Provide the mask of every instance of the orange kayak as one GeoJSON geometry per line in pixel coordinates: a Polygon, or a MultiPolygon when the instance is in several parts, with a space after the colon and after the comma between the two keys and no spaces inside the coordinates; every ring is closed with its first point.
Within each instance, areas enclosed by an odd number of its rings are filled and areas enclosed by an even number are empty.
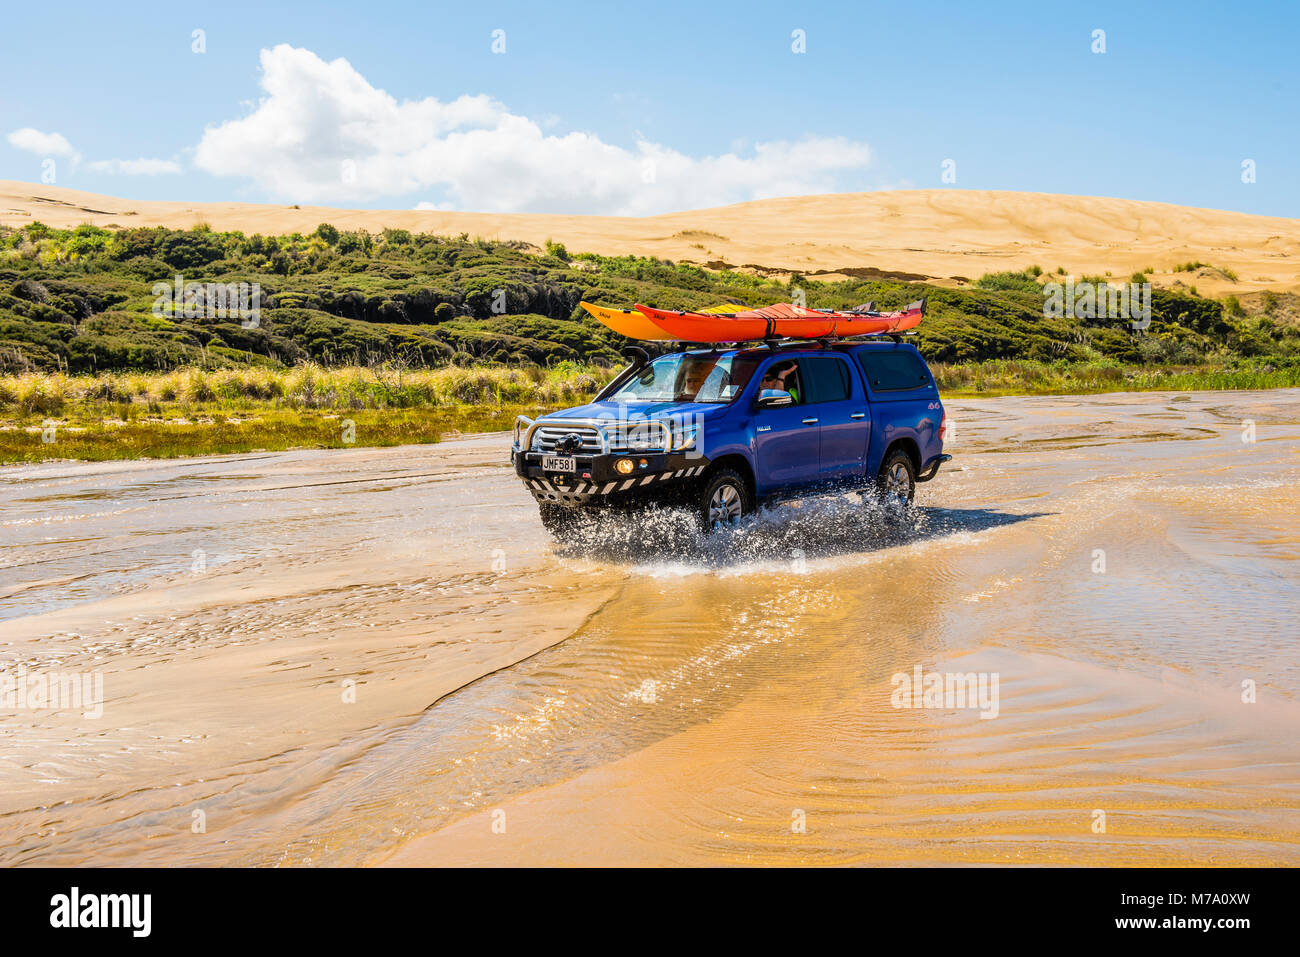
{"type": "Polygon", "coordinates": [[[579,303],[580,307],[604,325],[623,336],[644,341],[664,341],[671,340],[673,336],[657,326],[644,316],[634,310],[622,310],[596,305],[584,301],[579,303]]]}
{"type": "MultiPolygon", "coordinates": [[[[582,309],[612,330],[629,338],[647,341],[666,341],[676,338],[657,326],[636,310],[623,310],[595,305],[584,301],[579,303],[582,309]]],[[[736,311],[736,306],[729,304],[723,304],[698,311],[703,314],[730,313],[736,311]]]]}
{"type": "Polygon", "coordinates": [[[691,342],[739,342],[773,338],[796,338],[809,339],[895,333],[915,328],[924,316],[924,299],[900,311],[877,313],[812,310],[787,303],[729,314],[662,310],[636,303],[635,309],[670,338],[691,342]]]}

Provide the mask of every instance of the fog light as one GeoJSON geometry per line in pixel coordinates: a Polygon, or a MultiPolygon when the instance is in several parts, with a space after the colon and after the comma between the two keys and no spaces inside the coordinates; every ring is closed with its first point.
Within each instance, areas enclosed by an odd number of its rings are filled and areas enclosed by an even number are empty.
{"type": "Polygon", "coordinates": [[[629,474],[633,471],[634,465],[631,459],[623,458],[615,461],[615,470],[621,474],[625,475],[629,474]]]}

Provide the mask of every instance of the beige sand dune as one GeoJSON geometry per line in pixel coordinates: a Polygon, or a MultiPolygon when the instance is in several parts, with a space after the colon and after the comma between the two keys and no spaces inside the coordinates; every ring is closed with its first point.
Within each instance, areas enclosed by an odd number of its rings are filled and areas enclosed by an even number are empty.
{"type": "Polygon", "coordinates": [[[564,243],[570,251],[645,255],[699,263],[841,277],[847,269],[868,277],[879,272],[952,282],[1035,264],[1052,273],[1060,266],[1073,276],[1110,273],[1120,278],[1148,268],[1160,286],[1181,282],[1209,295],[1265,289],[1300,290],[1300,220],[1119,199],[1000,191],[924,190],[824,195],[764,200],[644,218],[403,210],[359,210],[244,203],[195,203],[128,200],[38,184],[0,180],[0,224],[14,226],[38,220],[52,226],[190,226],[204,221],[216,229],[275,234],[313,231],[321,221],[346,229],[390,227],[452,235],[460,234],[543,245],[548,238],[564,243]],[[1211,265],[1191,272],[1174,272],[1175,265],[1191,261],[1211,265]]]}

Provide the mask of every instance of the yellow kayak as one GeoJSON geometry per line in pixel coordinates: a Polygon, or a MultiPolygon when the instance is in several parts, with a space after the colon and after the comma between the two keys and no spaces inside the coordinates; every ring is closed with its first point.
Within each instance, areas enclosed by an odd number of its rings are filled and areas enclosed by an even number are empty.
{"type": "MultiPolygon", "coordinates": [[[[634,339],[652,341],[667,341],[677,338],[656,325],[636,310],[622,310],[591,304],[584,301],[579,303],[581,307],[600,322],[621,335],[634,339]]],[[[746,307],[726,303],[693,311],[700,313],[733,313],[746,307]]]]}

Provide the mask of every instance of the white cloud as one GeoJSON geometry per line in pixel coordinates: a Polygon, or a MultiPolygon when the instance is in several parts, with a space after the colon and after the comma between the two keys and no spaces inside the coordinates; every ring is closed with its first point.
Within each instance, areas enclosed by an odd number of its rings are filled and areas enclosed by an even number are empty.
{"type": "Polygon", "coordinates": [[[46,133],[30,127],[15,130],[7,135],[7,141],[15,148],[46,157],[55,156],[77,160],[79,155],[66,138],[58,133],[46,133]]]}
{"type": "MultiPolygon", "coordinates": [[[[80,162],[81,156],[64,136],[58,133],[47,133],[28,127],[9,132],[7,140],[11,146],[45,157],[62,157],[71,159],[75,165],[80,162]]],[[[99,160],[88,163],[86,168],[93,172],[119,175],[145,175],[176,174],[181,172],[181,166],[175,161],[150,158],[141,158],[133,160],[99,160]]]]}
{"type": "Polygon", "coordinates": [[[94,161],[87,164],[87,168],[93,172],[117,175],[144,175],[177,174],[181,172],[180,164],[174,161],[150,158],[141,158],[134,160],[110,160],[94,161]]]}
{"type": "Polygon", "coordinates": [[[206,129],[195,151],[195,166],[215,175],[245,177],[275,197],[307,202],[360,202],[438,189],[455,208],[488,211],[533,211],[637,215],[726,204],[751,199],[835,190],[838,177],[863,171],[871,156],[866,144],[840,137],[756,143],[750,151],[697,158],[642,139],[633,150],[609,144],[586,132],[546,135],[537,121],[513,113],[491,97],[466,95],[445,104],[434,98],[402,102],[372,85],[343,58],[326,63],[312,52],[282,44],[260,54],[264,95],[246,116],[206,129]]]}

